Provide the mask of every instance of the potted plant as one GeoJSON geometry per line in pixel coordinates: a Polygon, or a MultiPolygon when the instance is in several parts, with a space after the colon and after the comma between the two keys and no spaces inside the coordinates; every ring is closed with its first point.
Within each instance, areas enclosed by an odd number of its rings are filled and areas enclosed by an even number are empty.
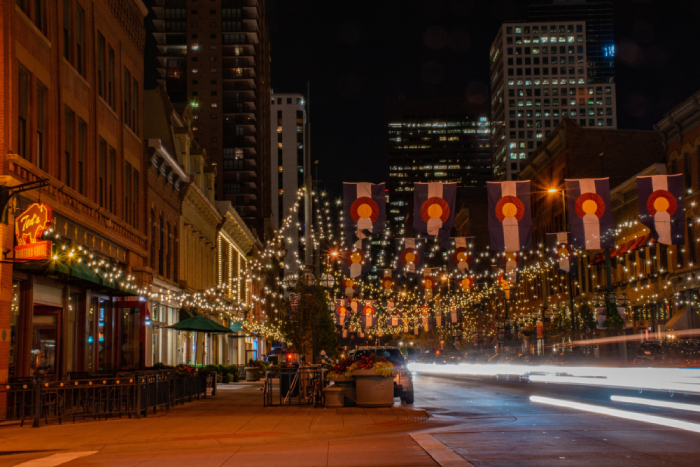
{"type": "Polygon", "coordinates": [[[258,381],[260,378],[260,362],[250,359],[247,366],[245,367],[245,371],[246,381],[249,382],[258,381]]]}
{"type": "Polygon", "coordinates": [[[354,406],[356,399],[356,391],[355,380],[352,375],[352,371],[357,367],[355,359],[346,358],[339,361],[329,372],[328,377],[329,381],[332,381],[334,386],[342,389],[343,405],[346,406],[354,406]]]}
{"type": "Polygon", "coordinates": [[[356,386],[356,404],[360,407],[391,407],[394,403],[394,396],[393,377],[394,373],[393,364],[384,358],[374,355],[370,355],[361,358],[355,363],[355,367],[352,371],[356,386]]]}

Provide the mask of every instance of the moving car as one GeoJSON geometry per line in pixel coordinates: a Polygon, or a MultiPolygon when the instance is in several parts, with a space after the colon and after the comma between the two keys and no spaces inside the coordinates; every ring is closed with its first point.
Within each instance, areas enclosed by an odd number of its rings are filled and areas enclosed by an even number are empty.
{"type": "Polygon", "coordinates": [[[403,356],[397,347],[380,346],[374,347],[362,347],[352,350],[348,353],[348,357],[352,359],[358,359],[365,356],[374,355],[384,358],[393,364],[395,369],[394,384],[394,397],[400,397],[401,401],[407,404],[412,404],[414,401],[414,393],[411,373],[408,369],[403,356]]]}

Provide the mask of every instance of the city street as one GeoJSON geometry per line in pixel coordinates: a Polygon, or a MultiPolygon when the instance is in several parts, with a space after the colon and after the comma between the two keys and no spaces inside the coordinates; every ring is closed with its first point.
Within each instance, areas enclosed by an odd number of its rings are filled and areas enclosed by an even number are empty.
{"type": "Polygon", "coordinates": [[[533,403],[529,396],[537,395],[699,423],[700,414],[610,402],[610,395],[634,396],[676,402],[697,404],[696,397],[640,394],[636,391],[573,389],[564,386],[519,383],[516,378],[507,382],[483,381],[418,375],[416,379],[416,400],[414,407],[398,405],[391,409],[314,409],[306,407],[262,408],[260,384],[239,384],[220,387],[219,395],[136,420],[85,421],[56,423],[36,429],[7,425],[0,427],[0,466],[107,465],[131,466],[186,465],[219,466],[225,465],[346,466],[376,465],[387,466],[473,465],[477,466],[602,465],[697,465],[700,460],[699,434],[645,423],[533,403]]]}

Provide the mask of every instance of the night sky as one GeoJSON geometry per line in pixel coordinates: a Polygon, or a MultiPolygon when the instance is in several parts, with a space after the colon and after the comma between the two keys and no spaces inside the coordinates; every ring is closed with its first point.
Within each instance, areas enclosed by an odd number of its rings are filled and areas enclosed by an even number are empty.
{"type": "MultiPolygon", "coordinates": [[[[268,0],[268,18],[272,48],[272,87],[277,93],[298,92],[305,94],[308,80],[311,87],[312,160],[319,160],[318,177],[329,191],[339,194],[341,181],[385,181],[386,163],[385,151],[384,102],[390,99],[434,99],[467,98],[475,104],[489,103],[489,48],[502,21],[525,18],[528,1],[418,0],[379,0],[359,2],[308,0],[268,0]]],[[[700,88],[700,2],[691,0],[614,0],[615,26],[618,127],[628,129],[649,129],[669,110],[700,88]]]]}

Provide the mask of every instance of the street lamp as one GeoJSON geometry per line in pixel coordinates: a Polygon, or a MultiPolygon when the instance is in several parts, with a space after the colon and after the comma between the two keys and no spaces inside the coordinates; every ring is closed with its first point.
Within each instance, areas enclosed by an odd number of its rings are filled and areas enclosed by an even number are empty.
{"type": "Polygon", "coordinates": [[[559,192],[561,192],[562,200],[562,221],[563,225],[562,227],[564,231],[566,228],[566,209],[565,190],[552,187],[547,190],[548,193],[553,194],[559,192]]]}
{"type": "Polygon", "coordinates": [[[335,281],[332,275],[328,273],[324,273],[321,277],[320,281],[320,285],[326,289],[330,289],[334,287],[335,283],[335,281]]]}
{"type": "Polygon", "coordinates": [[[296,274],[287,274],[289,275],[285,275],[284,279],[282,281],[282,286],[286,289],[293,289],[296,287],[298,278],[296,274]]]}

